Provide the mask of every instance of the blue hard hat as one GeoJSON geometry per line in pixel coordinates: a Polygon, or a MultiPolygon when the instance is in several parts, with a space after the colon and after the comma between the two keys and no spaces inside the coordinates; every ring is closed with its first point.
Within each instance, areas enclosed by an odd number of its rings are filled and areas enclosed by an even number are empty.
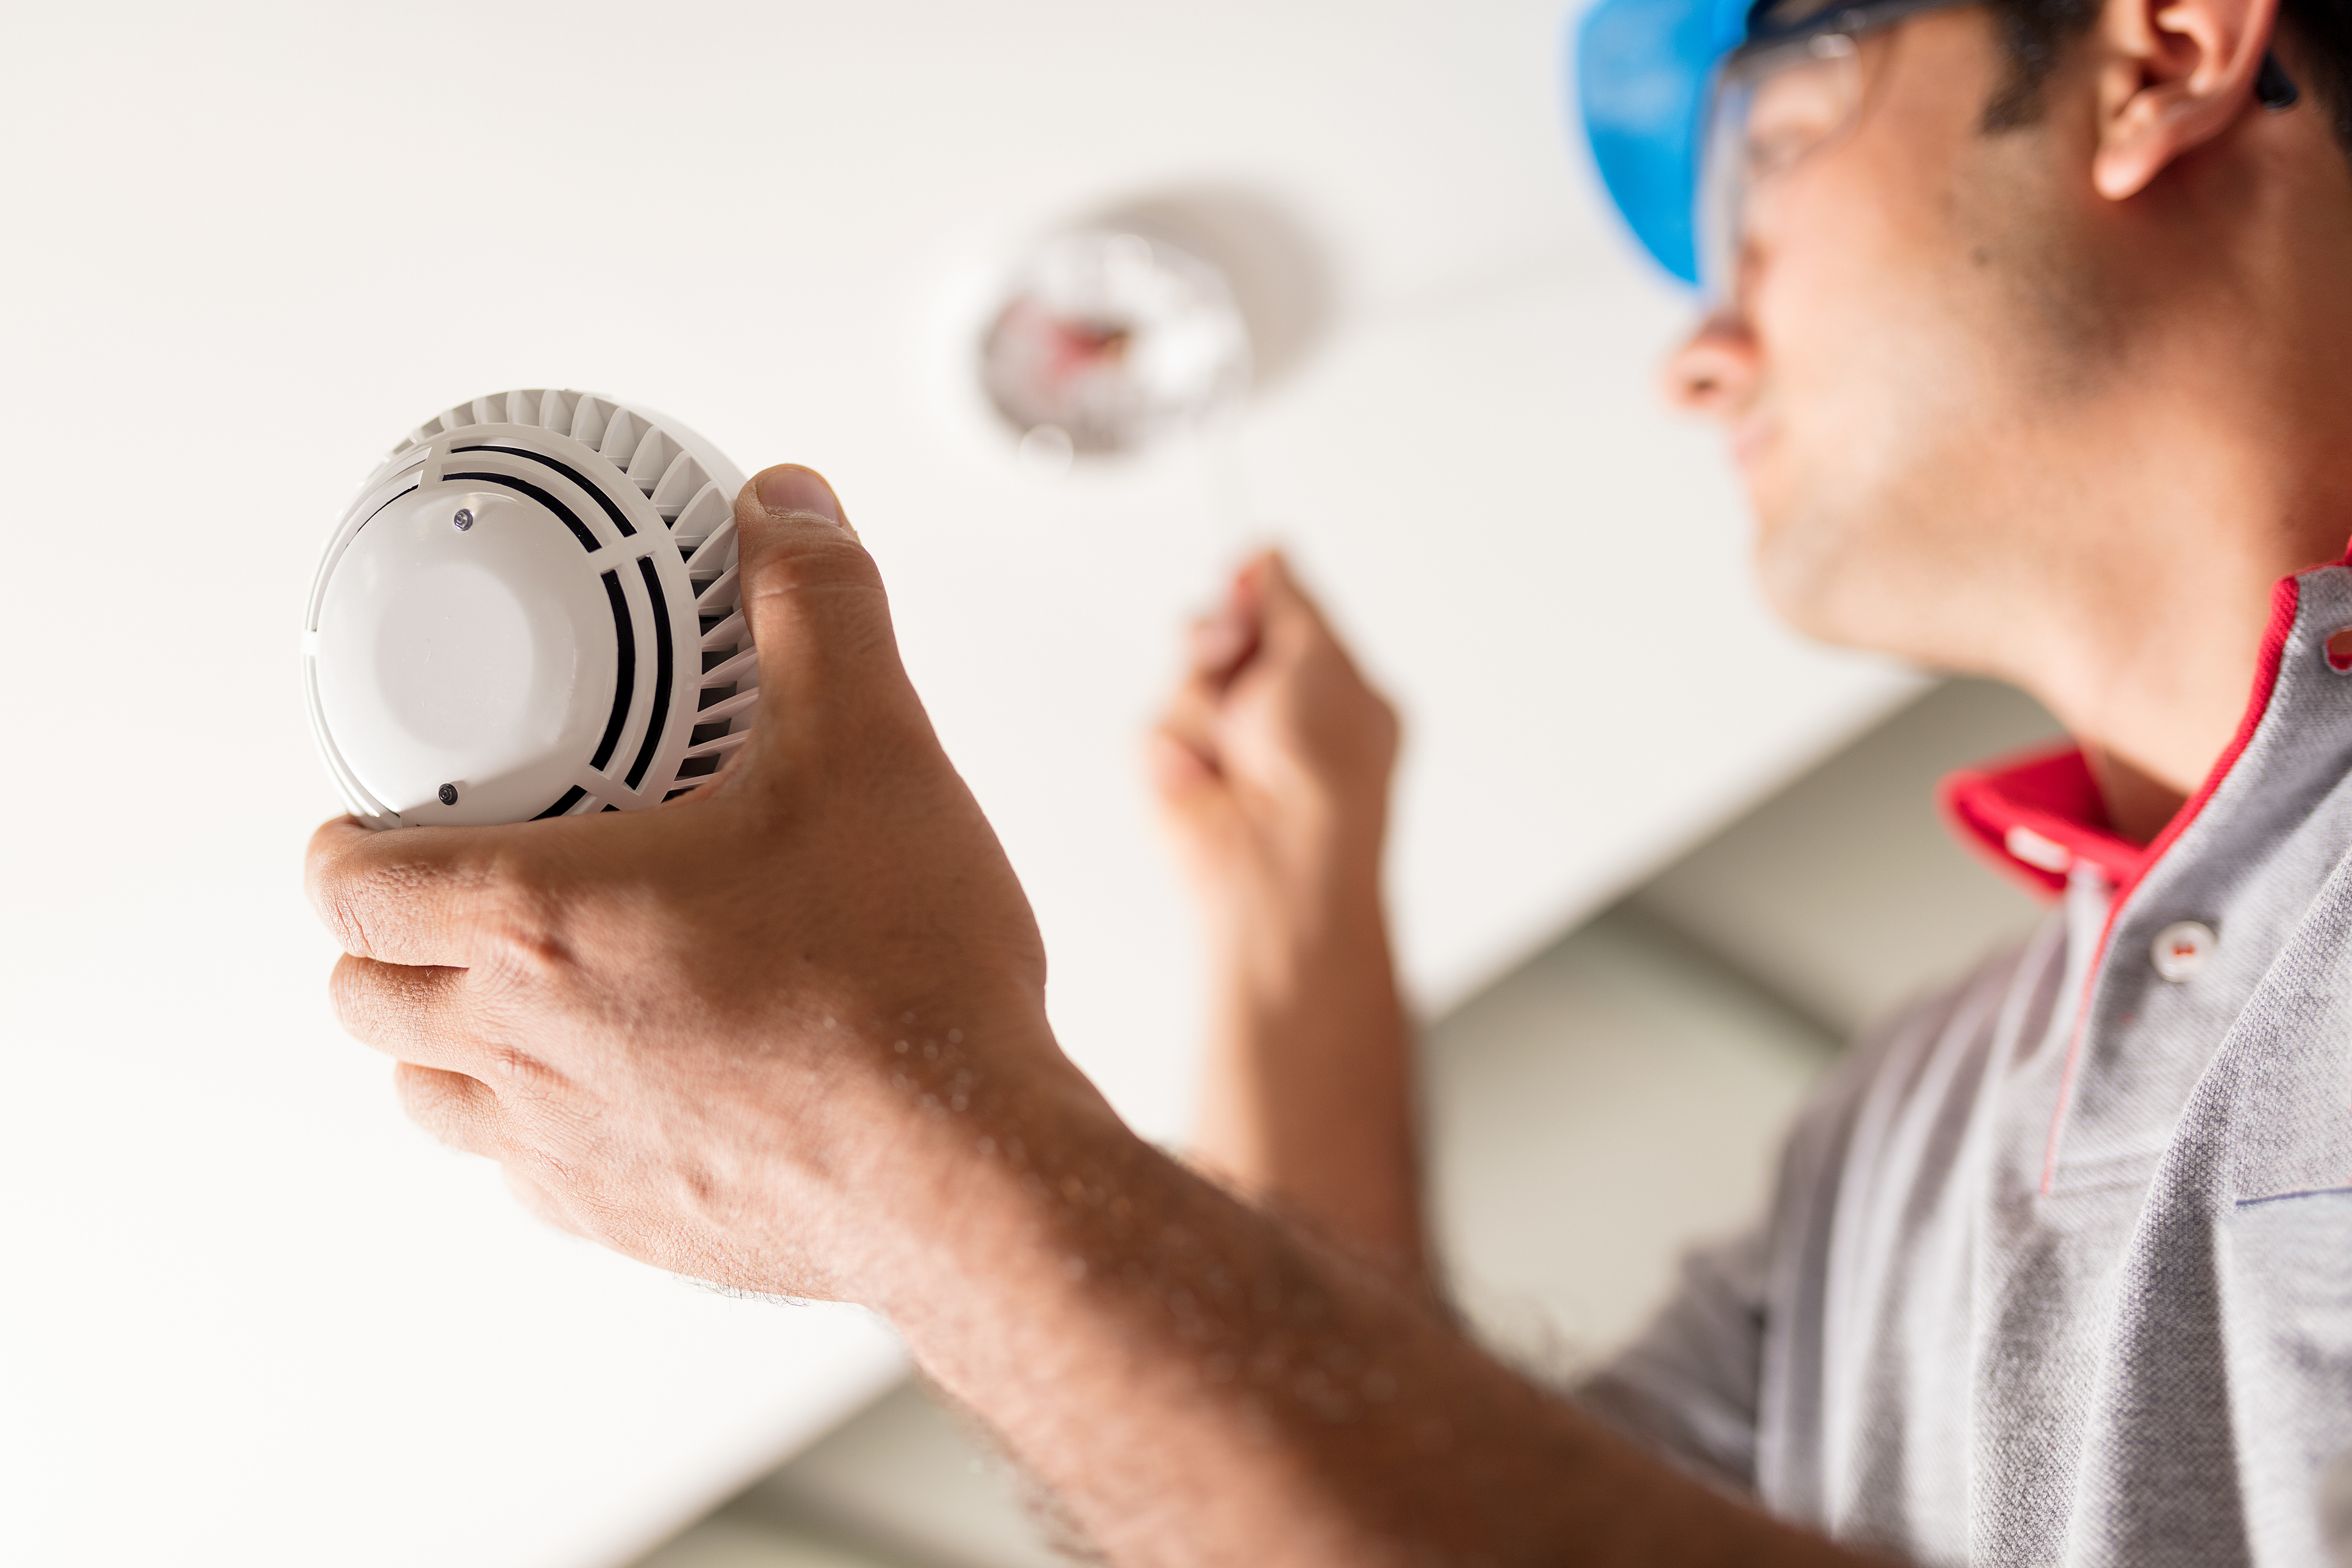
{"type": "Polygon", "coordinates": [[[1584,15],[1571,45],[1570,76],[1584,131],[1603,183],[1619,212],[1648,253],[1676,279],[1696,286],[1699,275],[1695,219],[1708,96],[1717,63],[1746,38],[1750,0],[1601,0],[1584,15]]]}

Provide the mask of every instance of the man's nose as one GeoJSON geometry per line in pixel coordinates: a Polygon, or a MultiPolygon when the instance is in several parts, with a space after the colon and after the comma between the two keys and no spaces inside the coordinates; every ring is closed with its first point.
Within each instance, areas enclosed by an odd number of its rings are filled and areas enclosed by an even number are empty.
{"type": "Polygon", "coordinates": [[[1744,405],[1758,379],[1760,353],[1752,328],[1738,310],[1727,307],[1706,317],[1668,360],[1663,372],[1664,391],[1670,405],[1683,412],[1717,416],[1744,405]]]}

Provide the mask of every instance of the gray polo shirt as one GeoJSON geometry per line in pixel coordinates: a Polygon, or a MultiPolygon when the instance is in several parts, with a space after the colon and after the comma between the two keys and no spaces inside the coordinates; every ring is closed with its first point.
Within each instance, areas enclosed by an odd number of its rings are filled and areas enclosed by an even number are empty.
{"type": "Polygon", "coordinates": [[[2336,563],[2281,583],[2253,701],[2230,752],[2163,837],[2143,850],[2106,834],[2079,755],[2051,755],[1958,781],[1947,796],[1954,816],[2062,900],[2032,939],[1863,1042],[1791,1131],[1766,1219],[1754,1234],[1691,1259],[1679,1294],[1640,1342],[1586,1387],[1589,1402],[1678,1459],[1837,1538],[1927,1563],[2216,1565],[2326,1563],[2347,1532],[2327,1518],[2352,1477],[2352,676],[2333,667],[2326,639],[2352,624],[2352,571],[2336,563]]]}

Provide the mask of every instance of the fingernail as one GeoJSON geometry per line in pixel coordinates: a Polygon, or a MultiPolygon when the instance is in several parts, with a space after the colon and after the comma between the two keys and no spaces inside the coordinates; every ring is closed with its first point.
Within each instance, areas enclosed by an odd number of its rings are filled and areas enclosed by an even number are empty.
{"type": "Polygon", "coordinates": [[[805,467],[787,464],[772,468],[758,476],[756,492],[762,506],[772,513],[814,513],[839,525],[844,522],[842,510],[834,490],[821,476],[805,467]]]}

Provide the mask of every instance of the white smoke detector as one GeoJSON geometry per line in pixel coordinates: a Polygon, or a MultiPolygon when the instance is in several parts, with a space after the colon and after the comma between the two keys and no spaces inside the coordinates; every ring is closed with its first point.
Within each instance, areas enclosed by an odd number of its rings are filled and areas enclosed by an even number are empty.
{"type": "Polygon", "coordinates": [[[331,534],[307,604],[302,658],[310,719],[323,757],[351,811],[372,826],[482,825],[653,806],[708,776],[747,738],[756,700],[757,661],[739,605],[733,503],[745,476],[709,443],[667,416],[588,393],[531,389],[492,395],[446,411],[413,432],[370,478],[331,534]]]}

